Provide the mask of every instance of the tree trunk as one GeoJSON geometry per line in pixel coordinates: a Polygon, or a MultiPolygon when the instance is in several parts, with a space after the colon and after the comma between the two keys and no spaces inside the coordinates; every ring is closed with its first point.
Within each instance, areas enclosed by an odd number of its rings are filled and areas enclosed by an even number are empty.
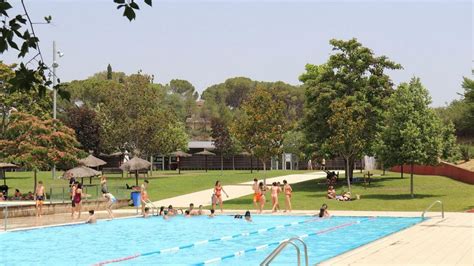
{"type": "Polygon", "coordinates": [[[135,171],[136,182],[136,186],[138,186],[138,170],[135,171]]]}
{"type": "Polygon", "coordinates": [[[252,174],[253,172],[253,157],[254,156],[250,155],[250,170],[252,174]]]}
{"type": "MultiPolygon", "coordinates": [[[[350,178],[348,172],[346,172],[346,177],[348,186],[348,190],[350,193],[351,189],[351,185],[350,178]]],[[[346,169],[349,169],[350,168],[349,163],[349,159],[346,159],[346,169]]]]}
{"type": "Polygon", "coordinates": [[[232,155],[232,167],[234,171],[235,169],[235,155],[232,155]]]}
{"type": "Polygon", "coordinates": [[[151,165],[150,170],[150,175],[152,178],[153,174],[153,156],[150,156],[150,161],[151,165]]]}
{"type": "Polygon", "coordinates": [[[350,182],[353,182],[353,174],[355,166],[355,159],[351,157],[349,160],[349,176],[350,182]]]}
{"type": "Polygon", "coordinates": [[[34,193],[36,193],[37,183],[37,169],[34,169],[34,193]]]}
{"type": "Polygon", "coordinates": [[[262,160],[263,165],[264,175],[264,184],[266,187],[266,166],[265,159],[262,160]]]}
{"type": "Polygon", "coordinates": [[[403,163],[402,165],[401,163],[401,177],[403,180],[404,167],[403,163]]]}
{"type": "Polygon", "coordinates": [[[207,154],[205,157],[205,172],[209,171],[208,170],[208,165],[207,158],[207,154]]]}
{"type": "Polygon", "coordinates": [[[413,185],[413,179],[414,165],[415,164],[411,163],[411,167],[410,182],[410,187],[411,197],[414,198],[413,185]]]}
{"type": "Polygon", "coordinates": [[[221,173],[223,170],[223,155],[221,152],[221,173]]]}

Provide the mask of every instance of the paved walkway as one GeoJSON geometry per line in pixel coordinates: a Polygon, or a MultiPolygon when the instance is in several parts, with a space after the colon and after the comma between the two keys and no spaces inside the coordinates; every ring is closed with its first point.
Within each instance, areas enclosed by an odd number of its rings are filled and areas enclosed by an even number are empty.
{"type": "MultiPolygon", "coordinates": [[[[213,193],[213,188],[204,190],[171,198],[165,199],[158,201],[152,203],[156,206],[167,206],[172,205],[176,207],[187,207],[190,203],[194,203],[195,207],[201,205],[206,206],[211,205],[211,197],[213,193]]],[[[298,174],[275,177],[266,179],[266,183],[270,184],[273,182],[281,182],[286,179],[290,185],[293,184],[315,179],[322,178],[326,178],[326,173],[317,171],[319,172],[315,172],[303,174],[298,174]]],[[[227,193],[229,197],[223,196],[224,201],[233,199],[248,195],[253,193],[252,187],[253,181],[249,182],[241,183],[237,185],[226,185],[224,184],[223,188],[227,193]]]]}
{"type": "MultiPolygon", "coordinates": [[[[399,232],[383,238],[363,246],[321,263],[320,265],[437,265],[474,265],[474,214],[468,213],[445,213],[445,220],[438,216],[399,232]]],[[[338,212],[334,211],[334,215],[369,215],[392,216],[420,216],[420,212],[352,212],[344,211],[338,212]]],[[[430,213],[430,215],[438,215],[438,213],[430,213]]]]}

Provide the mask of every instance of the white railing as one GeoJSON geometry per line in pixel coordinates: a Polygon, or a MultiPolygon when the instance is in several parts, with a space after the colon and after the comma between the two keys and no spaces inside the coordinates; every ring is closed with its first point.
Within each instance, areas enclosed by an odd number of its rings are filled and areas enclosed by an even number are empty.
{"type": "Polygon", "coordinates": [[[425,217],[426,212],[432,208],[432,207],[438,203],[441,205],[441,210],[442,218],[444,218],[444,209],[443,202],[441,200],[437,200],[435,201],[428,207],[424,210],[421,216],[422,218],[426,218],[425,217]]]}
{"type": "Polygon", "coordinates": [[[297,265],[300,266],[301,264],[301,255],[300,248],[293,242],[297,241],[303,244],[304,250],[305,262],[305,266],[309,266],[307,247],[306,243],[300,238],[296,237],[290,239],[283,242],[271,253],[265,259],[260,265],[261,266],[268,266],[285,248],[289,245],[290,245],[294,246],[297,252],[297,265]]]}

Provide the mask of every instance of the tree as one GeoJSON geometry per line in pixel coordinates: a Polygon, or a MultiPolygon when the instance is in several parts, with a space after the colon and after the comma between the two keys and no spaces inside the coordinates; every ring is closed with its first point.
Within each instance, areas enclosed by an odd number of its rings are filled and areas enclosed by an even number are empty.
{"type": "Polygon", "coordinates": [[[107,80],[112,80],[112,74],[113,74],[111,65],[109,64],[108,63],[107,70],[107,80]]]}
{"type": "Polygon", "coordinates": [[[381,158],[386,166],[409,164],[411,166],[410,185],[410,192],[412,197],[414,197],[413,188],[413,164],[428,164],[432,165],[437,164],[439,159],[443,154],[443,149],[453,142],[444,136],[446,132],[452,133],[452,129],[444,129],[440,120],[429,106],[431,99],[428,92],[422,85],[418,78],[414,78],[408,83],[402,83],[394,93],[387,101],[387,110],[385,114],[385,119],[380,136],[380,140],[379,153],[382,154],[381,158]]]}
{"type": "Polygon", "coordinates": [[[231,128],[231,130],[246,151],[254,155],[261,160],[264,167],[264,171],[266,171],[266,162],[273,156],[280,154],[286,125],[284,117],[284,104],[281,100],[272,98],[271,90],[259,85],[256,89],[242,105],[242,116],[235,120],[231,128]]]}
{"type": "Polygon", "coordinates": [[[37,116],[43,119],[49,119],[52,108],[52,102],[50,97],[45,97],[41,98],[37,97],[35,93],[31,91],[27,92],[20,92],[12,89],[13,84],[10,84],[10,80],[14,78],[15,74],[14,70],[16,66],[14,65],[8,65],[4,64],[0,61],[0,82],[0,138],[1,138],[9,122],[9,115],[14,111],[24,112],[30,114],[37,116]]]}
{"type": "MultiPolygon", "coordinates": [[[[345,97],[334,101],[329,105],[333,114],[329,119],[328,124],[329,128],[328,129],[334,132],[328,139],[323,148],[325,150],[329,150],[336,151],[338,155],[344,158],[346,164],[345,169],[351,169],[350,166],[351,159],[361,157],[365,146],[365,139],[364,137],[368,121],[364,108],[353,103],[354,99],[351,97],[345,97]]],[[[349,192],[351,189],[351,176],[346,170],[346,176],[349,192]]]]}
{"type": "Polygon", "coordinates": [[[104,103],[100,104],[97,111],[101,127],[101,144],[104,150],[111,152],[126,149],[143,156],[151,156],[161,152],[164,154],[170,152],[163,146],[166,142],[182,144],[183,135],[186,135],[182,126],[171,108],[163,104],[160,92],[151,85],[149,77],[140,74],[136,74],[128,77],[123,85],[113,90],[109,91],[109,95],[104,103]]]}
{"type": "MultiPolygon", "coordinates": [[[[338,150],[334,150],[336,138],[330,138],[334,135],[347,133],[336,132],[339,118],[332,116],[338,116],[342,104],[333,105],[334,100],[346,99],[346,107],[353,115],[347,119],[360,118],[362,113],[365,117],[365,128],[363,134],[358,134],[359,141],[363,143],[362,151],[349,157],[349,170],[346,162],[346,170],[351,180],[354,161],[361,153],[372,155],[375,147],[375,135],[380,125],[384,108],[382,101],[392,93],[392,82],[385,72],[386,70],[401,69],[400,65],[391,61],[385,56],[375,56],[373,52],[354,39],[346,41],[332,39],[330,43],[335,51],[329,58],[327,62],[321,65],[306,64],[306,72],[301,75],[300,79],[304,84],[306,98],[304,115],[302,123],[303,131],[309,144],[314,150],[308,152],[312,154],[316,152],[321,157],[327,155],[333,157],[338,154],[338,150]],[[328,122],[332,120],[335,124],[331,126],[328,122]]],[[[350,125],[357,121],[345,121],[350,125]]],[[[349,127],[343,127],[343,130],[349,130],[349,127]]]]}
{"type": "Polygon", "coordinates": [[[470,136],[474,135],[474,80],[469,79],[464,77],[463,80],[462,86],[464,89],[464,99],[468,106],[468,113],[466,114],[467,126],[471,129],[470,133],[473,134],[470,136]]]}
{"type": "Polygon", "coordinates": [[[216,151],[220,153],[221,161],[221,170],[223,170],[223,158],[229,155],[231,155],[234,150],[234,146],[233,139],[227,126],[224,121],[217,119],[213,119],[211,122],[212,133],[211,134],[216,151]]]}
{"type": "Polygon", "coordinates": [[[68,109],[65,118],[65,124],[74,130],[78,140],[81,145],[83,150],[88,151],[94,151],[94,153],[99,154],[101,150],[100,143],[101,138],[100,133],[100,125],[95,111],[84,105],[80,107],[72,107],[68,109]]]}
{"type": "Polygon", "coordinates": [[[74,131],[63,125],[60,121],[46,120],[42,120],[35,116],[19,112],[14,112],[10,118],[10,122],[7,127],[4,136],[0,141],[0,159],[19,164],[35,171],[35,187],[36,185],[36,171],[49,169],[56,164],[59,168],[66,169],[72,167],[77,161],[78,156],[81,155],[81,151],[77,148],[79,144],[75,138],[74,131]]]}

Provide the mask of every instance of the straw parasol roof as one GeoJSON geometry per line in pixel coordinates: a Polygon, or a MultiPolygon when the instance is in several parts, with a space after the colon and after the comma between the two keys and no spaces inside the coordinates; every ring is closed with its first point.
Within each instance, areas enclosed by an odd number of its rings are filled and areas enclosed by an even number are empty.
{"type": "Polygon", "coordinates": [[[140,170],[149,169],[151,165],[151,163],[150,162],[145,160],[138,157],[135,157],[121,165],[120,168],[121,169],[124,171],[136,171],[140,170]]]}
{"type": "Polygon", "coordinates": [[[79,160],[79,163],[85,166],[90,167],[96,167],[101,166],[107,164],[106,162],[92,155],[89,155],[89,156],[83,159],[79,160]]]}
{"type": "Polygon", "coordinates": [[[244,151],[239,154],[245,156],[249,156],[252,154],[246,151],[244,151]]]}
{"type": "Polygon", "coordinates": [[[0,169],[15,168],[19,167],[18,166],[14,164],[8,163],[6,163],[0,162],[0,169]]]}
{"type": "Polygon", "coordinates": [[[175,151],[177,152],[172,152],[170,155],[178,157],[189,157],[193,155],[186,153],[182,151],[175,151]]]}
{"type": "Polygon", "coordinates": [[[213,156],[217,155],[216,154],[209,151],[205,149],[203,151],[195,153],[197,155],[213,156]]]}
{"type": "Polygon", "coordinates": [[[79,166],[69,170],[64,173],[63,178],[67,177],[68,175],[72,173],[74,178],[80,178],[89,177],[98,176],[102,174],[100,171],[97,171],[88,167],[84,166],[79,166]]]}

